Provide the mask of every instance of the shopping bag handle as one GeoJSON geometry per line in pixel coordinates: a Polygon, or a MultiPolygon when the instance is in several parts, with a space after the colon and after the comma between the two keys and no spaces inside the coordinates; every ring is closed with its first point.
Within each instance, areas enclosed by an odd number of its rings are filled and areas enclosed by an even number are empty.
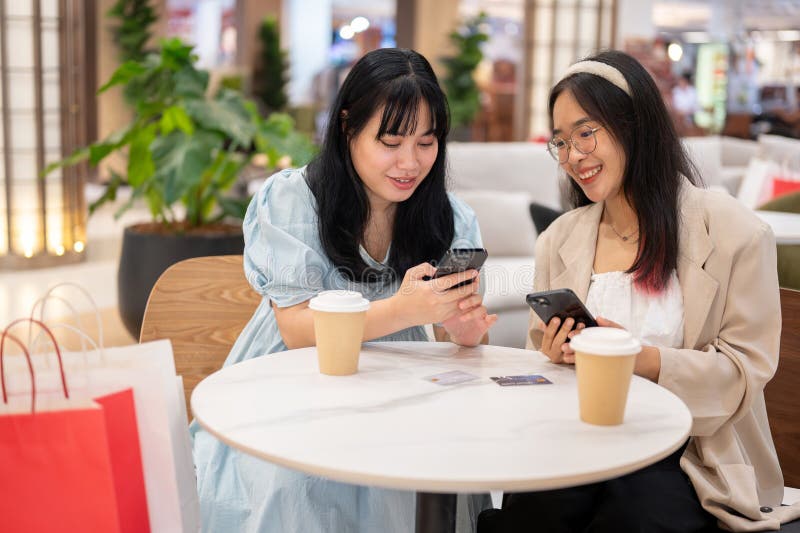
{"type": "MultiPolygon", "coordinates": [[[[40,326],[49,337],[53,344],[59,365],[59,370],[64,394],[65,398],[69,399],[69,394],[67,386],[62,357],[57,341],[49,328],[42,322],[38,320],[30,318],[20,318],[13,321],[7,325],[2,334],[2,340],[0,340],[0,383],[3,389],[3,399],[7,404],[7,396],[5,384],[4,365],[2,356],[6,337],[10,328],[17,324],[26,322],[40,326]]],[[[33,376],[32,366],[31,368],[32,376],[33,376]]],[[[26,349],[26,354],[29,355],[26,349]]]]}
{"type": "MultiPolygon", "coordinates": [[[[39,308],[39,320],[45,322],[45,309],[48,300],[53,299],[59,300],[66,305],[73,315],[77,323],[78,329],[82,329],[80,317],[75,307],[71,305],[68,300],[53,293],[58,289],[65,287],[70,287],[79,291],[89,303],[94,314],[98,333],[98,342],[95,344],[100,346],[101,351],[104,346],[104,340],[103,325],[98,306],[89,292],[82,285],[72,282],[61,282],[49,288],[46,293],[33,304],[31,311],[30,318],[34,318],[37,308],[39,308]]],[[[82,348],[86,351],[81,338],[82,348]]],[[[30,344],[30,331],[29,333],[29,346],[30,344]]]]}
{"type": "MultiPolygon", "coordinates": [[[[98,351],[102,360],[104,357],[104,348],[100,345],[89,335],[78,327],[63,323],[56,323],[48,326],[51,331],[59,328],[69,330],[82,339],[82,341],[87,342],[94,351],[98,351]]],[[[38,343],[38,339],[36,339],[38,343]]]]}
{"type": "Polygon", "coordinates": [[[0,341],[0,384],[2,384],[2,392],[4,405],[8,403],[8,399],[6,390],[3,361],[4,357],[5,339],[7,337],[17,344],[22,350],[27,360],[31,381],[31,413],[35,413],[36,386],[32,361],[29,353],[25,346],[18,338],[7,332],[7,328],[2,333],[2,338],[0,341]]]}
{"type": "MultiPolygon", "coordinates": [[[[91,348],[99,354],[101,362],[106,363],[105,351],[101,343],[100,346],[93,338],[80,328],[64,323],[55,323],[48,326],[51,331],[60,328],[69,330],[79,337],[81,341],[81,351],[83,355],[84,364],[85,368],[89,365],[88,361],[86,343],[88,342],[91,348]]],[[[29,333],[28,348],[35,355],[37,352],[37,348],[43,332],[41,332],[31,341],[29,333]]],[[[48,357],[45,361],[46,366],[49,368],[50,361],[48,357]]]]}
{"type": "MultiPolygon", "coordinates": [[[[92,337],[82,330],[69,324],[59,323],[48,325],[51,331],[60,328],[69,330],[81,338],[82,342],[87,342],[93,350],[97,352],[102,363],[106,363],[105,352],[104,348],[98,345],[92,337]]],[[[87,352],[84,345],[82,354],[85,369],[89,367],[89,360],[87,356],[87,352]]],[[[38,343],[39,335],[37,335],[34,346],[29,350],[35,354],[36,354],[35,348],[38,343]]],[[[49,366],[49,359],[46,360],[49,366]]]]}

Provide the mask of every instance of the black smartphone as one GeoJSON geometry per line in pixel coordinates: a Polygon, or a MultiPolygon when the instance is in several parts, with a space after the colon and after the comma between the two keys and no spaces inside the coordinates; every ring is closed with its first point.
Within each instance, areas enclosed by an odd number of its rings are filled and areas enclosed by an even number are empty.
{"type": "MultiPolygon", "coordinates": [[[[447,251],[440,261],[433,265],[438,268],[432,278],[439,278],[451,274],[463,272],[471,269],[480,270],[488,256],[488,252],[482,248],[455,248],[447,251]]],[[[472,279],[466,281],[453,286],[453,288],[472,283],[472,279]]]]}
{"type": "Polygon", "coordinates": [[[587,327],[597,327],[597,322],[578,297],[571,289],[565,288],[553,290],[533,293],[527,295],[526,300],[528,304],[540,318],[546,326],[553,317],[559,317],[563,323],[565,319],[570,317],[575,320],[575,324],[582,323],[587,327]]]}

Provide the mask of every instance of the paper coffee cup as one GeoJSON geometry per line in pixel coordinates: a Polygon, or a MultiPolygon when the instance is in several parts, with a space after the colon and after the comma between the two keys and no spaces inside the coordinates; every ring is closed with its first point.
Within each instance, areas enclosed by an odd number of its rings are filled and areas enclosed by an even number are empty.
{"type": "Polygon", "coordinates": [[[329,375],[349,375],[357,372],[366,314],[370,304],[359,292],[342,290],[322,291],[310,301],[309,306],[313,311],[316,345],[320,372],[329,375]]]}
{"type": "Polygon", "coordinates": [[[636,354],[641,352],[641,343],[626,330],[606,327],[585,328],[581,333],[572,338],[570,344],[576,355],[575,362],[579,400],[580,418],[585,422],[598,425],[617,425],[623,422],[629,387],[634,368],[636,354]]]}

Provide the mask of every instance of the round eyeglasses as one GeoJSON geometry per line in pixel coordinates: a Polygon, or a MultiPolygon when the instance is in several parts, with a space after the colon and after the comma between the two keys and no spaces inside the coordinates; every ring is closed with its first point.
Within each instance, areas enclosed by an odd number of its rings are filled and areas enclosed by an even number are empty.
{"type": "Polygon", "coordinates": [[[547,142],[547,149],[549,153],[554,159],[560,163],[564,163],[568,161],[570,148],[573,147],[581,154],[587,155],[593,152],[597,146],[597,142],[595,134],[603,126],[592,127],[588,125],[580,125],[571,132],[568,141],[556,136],[547,142]]]}

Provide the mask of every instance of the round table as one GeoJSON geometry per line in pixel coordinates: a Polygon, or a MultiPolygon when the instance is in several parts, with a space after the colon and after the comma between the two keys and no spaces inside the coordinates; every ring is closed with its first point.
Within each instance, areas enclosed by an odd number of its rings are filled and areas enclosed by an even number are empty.
{"type": "Polygon", "coordinates": [[[364,343],[357,375],[338,377],[319,374],[315,347],[266,355],[226,367],[207,377],[194,389],[190,405],[199,424],[218,439],[235,448],[279,465],[342,482],[432,493],[545,490],[596,482],[629,473],[666,457],[686,442],[692,419],[686,406],[671,392],[647,380],[633,376],[624,424],[611,427],[594,426],[579,421],[575,374],[572,366],[554,365],[538,352],[495,346],[464,348],[447,342],[364,343]],[[489,377],[520,374],[542,374],[553,384],[500,387],[489,377]],[[439,385],[424,378],[453,369],[473,374],[478,379],[454,385],[439,385]]]}

